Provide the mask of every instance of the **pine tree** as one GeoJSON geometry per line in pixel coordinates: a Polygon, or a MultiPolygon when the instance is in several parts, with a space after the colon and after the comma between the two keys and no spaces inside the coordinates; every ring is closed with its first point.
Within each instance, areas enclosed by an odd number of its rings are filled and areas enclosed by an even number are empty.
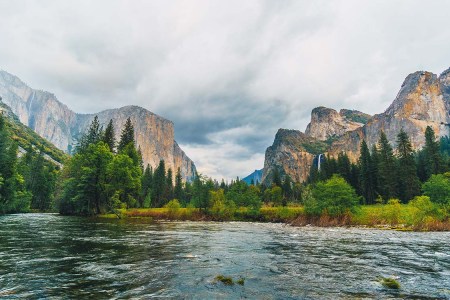
{"type": "Polygon", "coordinates": [[[111,119],[108,124],[105,130],[102,140],[104,142],[109,146],[110,150],[110,151],[114,153],[116,144],[115,135],[115,131],[112,119],[111,119]]]}
{"type": "Polygon", "coordinates": [[[349,183],[351,183],[351,164],[347,154],[343,153],[339,153],[338,155],[337,164],[337,169],[339,174],[349,183]]]}
{"type": "Polygon", "coordinates": [[[442,157],[440,151],[440,145],[438,140],[437,142],[434,130],[429,126],[427,126],[425,132],[425,145],[423,149],[425,161],[426,176],[425,180],[432,176],[431,175],[440,173],[442,169],[442,157]]]}
{"type": "Polygon", "coordinates": [[[405,203],[410,200],[414,197],[420,194],[420,182],[417,173],[415,161],[412,146],[408,136],[406,132],[402,128],[400,132],[397,137],[398,166],[397,168],[398,172],[398,194],[403,203],[405,203]]]}
{"type": "Polygon", "coordinates": [[[286,175],[284,178],[282,185],[283,194],[284,198],[283,196],[282,206],[286,206],[288,201],[292,199],[292,193],[293,195],[292,186],[292,181],[289,175],[286,175]]]}
{"type": "Polygon", "coordinates": [[[367,204],[373,204],[375,199],[375,183],[373,171],[373,164],[369,149],[364,139],[361,144],[360,150],[361,154],[359,159],[360,179],[359,177],[360,182],[361,190],[363,196],[367,204]]]}
{"type": "Polygon", "coordinates": [[[173,199],[173,174],[171,168],[169,168],[167,172],[166,182],[165,197],[164,197],[166,201],[167,202],[173,199]]]}
{"type": "Polygon", "coordinates": [[[380,137],[378,143],[380,148],[379,153],[378,170],[379,192],[383,199],[386,200],[397,197],[397,175],[396,161],[393,152],[393,150],[384,132],[381,130],[380,137]]]}
{"type": "Polygon", "coordinates": [[[165,164],[164,160],[161,160],[158,166],[155,170],[153,177],[152,199],[152,203],[154,207],[160,207],[164,204],[164,200],[163,198],[166,186],[166,177],[165,164]]]}
{"type": "Polygon", "coordinates": [[[133,126],[130,118],[127,118],[127,120],[122,131],[118,147],[118,152],[121,152],[127,145],[132,144],[133,149],[134,148],[136,147],[134,137],[134,126],[133,126]]]}
{"type": "MultiPolygon", "coordinates": [[[[151,190],[153,183],[153,172],[152,168],[148,163],[146,167],[142,177],[141,184],[141,199],[146,199],[151,191],[151,190]]],[[[141,200],[141,208],[143,205],[143,200],[141,200]]]]}
{"type": "Polygon", "coordinates": [[[144,170],[144,164],[143,157],[140,145],[138,147],[137,153],[139,164],[140,167],[143,172],[144,170]]]}
{"type": "Polygon", "coordinates": [[[179,200],[181,203],[185,204],[184,200],[183,189],[182,177],[180,168],[178,168],[177,171],[175,178],[175,179],[174,198],[179,200]]]}
{"type": "Polygon", "coordinates": [[[379,179],[378,181],[379,171],[378,167],[379,161],[379,152],[377,147],[376,144],[374,144],[372,145],[371,156],[371,165],[373,177],[373,180],[375,195],[376,198],[379,193],[379,179]]]}
{"type": "Polygon", "coordinates": [[[98,143],[98,142],[102,140],[103,134],[103,130],[99,123],[98,118],[98,116],[95,116],[93,121],[91,122],[90,126],[85,134],[84,133],[80,139],[80,140],[76,150],[79,153],[86,151],[89,146],[89,145],[98,143]]]}
{"type": "Polygon", "coordinates": [[[278,169],[279,168],[274,168],[272,175],[272,183],[277,186],[281,187],[282,185],[280,173],[278,169]]]}

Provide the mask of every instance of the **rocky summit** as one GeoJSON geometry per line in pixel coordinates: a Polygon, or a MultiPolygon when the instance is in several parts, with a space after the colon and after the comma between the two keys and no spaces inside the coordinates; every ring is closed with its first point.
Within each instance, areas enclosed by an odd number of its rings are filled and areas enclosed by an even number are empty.
{"type": "Polygon", "coordinates": [[[17,77],[4,71],[0,71],[0,94],[4,103],[8,105],[21,122],[65,152],[71,153],[78,140],[88,127],[97,114],[100,124],[106,125],[111,118],[114,122],[116,138],[118,139],[122,128],[127,118],[130,117],[135,129],[135,139],[142,152],[144,164],[150,164],[154,169],[158,164],[160,160],[164,160],[167,169],[171,168],[174,174],[179,167],[184,180],[192,179],[196,170],[193,162],[181,149],[174,139],[174,123],[159,116],[141,107],[135,106],[126,106],[121,108],[102,111],[96,114],[77,114],[62,103],[51,93],[44,91],[32,89],[17,77]]]}
{"type": "Polygon", "coordinates": [[[320,107],[313,109],[311,116],[311,121],[308,125],[305,133],[295,130],[280,129],[276,135],[273,145],[266,149],[263,177],[263,182],[270,182],[273,170],[277,169],[283,175],[289,175],[293,180],[302,182],[307,179],[311,165],[315,156],[322,153],[335,157],[341,152],[345,152],[354,163],[359,156],[360,144],[364,139],[370,147],[378,142],[380,131],[385,132],[392,146],[396,147],[396,137],[402,128],[409,135],[414,149],[423,148],[425,141],[424,133],[427,126],[432,126],[437,136],[448,136],[450,127],[450,68],[439,75],[422,71],[413,73],[407,76],[393,102],[383,113],[372,116],[354,110],[342,110],[338,112],[330,108],[320,107]]]}

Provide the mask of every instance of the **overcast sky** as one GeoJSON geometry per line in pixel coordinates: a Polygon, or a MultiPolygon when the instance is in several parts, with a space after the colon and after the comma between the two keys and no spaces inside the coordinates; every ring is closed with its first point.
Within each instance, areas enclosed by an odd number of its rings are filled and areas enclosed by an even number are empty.
{"type": "Polygon", "coordinates": [[[50,91],[76,112],[93,113],[106,109],[132,104],[139,105],[174,122],[176,139],[201,172],[216,179],[241,177],[263,167],[265,149],[271,145],[278,127],[304,130],[309,120],[311,109],[317,106],[357,109],[372,114],[384,111],[396,95],[405,77],[412,72],[424,69],[438,74],[450,66],[450,28],[449,23],[450,1],[310,1],[232,1],[228,0],[182,1],[42,1],[0,0],[0,68],[18,76],[33,88],[50,91]]]}

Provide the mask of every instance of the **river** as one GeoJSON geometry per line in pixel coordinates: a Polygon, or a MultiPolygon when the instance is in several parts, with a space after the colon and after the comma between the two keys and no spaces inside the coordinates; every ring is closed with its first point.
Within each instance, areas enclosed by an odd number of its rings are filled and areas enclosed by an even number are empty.
{"type": "Polygon", "coordinates": [[[351,228],[292,227],[281,224],[233,222],[220,223],[210,222],[151,222],[143,220],[107,220],[61,216],[54,214],[19,214],[0,216],[0,299],[145,299],[150,298],[183,299],[392,299],[400,298],[419,299],[450,299],[450,233],[420,233],[351,228]],[[401,284],[401,290],[388,290],[380,284],[379,277],[395,277],[401,284]],[[214,278],[220,274],[236,279],[245,278],[244,286],[237,284],[230,286],[215,282],[214,278]]]}

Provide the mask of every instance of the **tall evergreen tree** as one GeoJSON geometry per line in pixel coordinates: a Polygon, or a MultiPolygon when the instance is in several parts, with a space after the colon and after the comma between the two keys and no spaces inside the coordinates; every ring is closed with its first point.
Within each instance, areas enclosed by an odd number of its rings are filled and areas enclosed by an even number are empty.
{"type": "Polygon", "coordinates": [[[103,129],[100,125],[98,120],[98,116],[95,116],[93,121],[91,123],[86,133],[81,136],[83,137],[81,137],[78,145],[76,151],[80,153],[86,151],[89,146],[89,145],[97,143],[102,140],[103,134],[103,129]]]}
{"type": "Polygon", "coordinates": [[[180,168],[178,168],[177,171],[175,178],[174,197],[174,198],[179,200],[181,203],[185,204],[184,201],[183,188],[182,177],[180,168]]]}
{"type": "Polygon", "coordinates": [[[361,190],[363,196],[367,204],[373,204],[375,199],[375,186],[374,171],[373,164],[369,149],[366,142],[363,140],[361,144],[360,151],[361,152],[359,160],[360,178],[359,177],[360,182],[361,190]]]}
{"type": "Polygon", "coordinates": [[[440,151],[440,145],[438,140],[437,142],[434,130],[429,126],[427,126],[425,132],[425,145],[423,149],[425,161],[426,180],[427,179],[432,176],[431,175],[440,173],[442,169],[442,157],[440,151]]]}
{"type": "Polygon", "coordinates": [[[282,205],[285,206],[287,205],[288,201],[292,200],[293,193],[292,186],[292,181],[289,175],[286,175],[284,178],[282,185],[283,194],[283,198],[282,205]]]}
{"type": "Polygon", "coordinates": [[[398,173],[398,194],[401,200],[405,203],[410,200],[414,197],[420,194],[420,182],[417,176],[417,172],[416,167],[415,160],[412,147],[410,140],[406,132],[402,128],[400,132],[397,137],[398,169],[397,167],[398,173]]]}
{"type": "Polygon", "coordinates": [[[282,185],[281,176],[279,171],[278,168],[275,167],[272,174],[272,183],[277,186],[281,187],[282,185]]]}
{"type": "Polygon", "coordinates": [[[171,168],[169,168],[167,172],[166,183],[165,198],[166,202],[167,202],[173,199],[173,174],[171,168]]]}
{"type": "Polygon", "coordinates": [[[140,145],[138,147],[137,153],[140,169],[141,167],[142,173],[144,170],[144,164],[143,157],[140,145]]]}
{"type": "Polygon", "coordinates": [[[126,122],[122,131],[118,147],[118,151],[121,152],[127,145],[132,144],[133,149],[134,148],[136,147],[135,143],[134,134],[134,126],[133,126],[130,118],[127,118],[126,122]]]}
{"type": "Polygon", "coordinates": [[[163,205],[164,201],[163,197],[166,187],[166,177],[165,164],[164,160],[161,160],[158,166],[155,170],[153,177],[152,199],[152,205],[155,207],[160,207],[163,205]]]}
{"type": "Polygon", "coordinates": [[[378,143],[380,148],[379,153],[378,170],[379,192],[383,199],[386,200],[397,197],[397,170],[395,157],[393,153],[393,150],[384,132],[381,130],[380,137],[378,143]]]}
{"type": "Polygon", "coordinates": [[[337,165],[337,169],[339,174],[349,183],[351,183],[351,164],[349,158],[346,153],[342,153],[344,152],[338,154],[337,165]]]}
{"type": "Polygon", "coordinates": [[[116,144],[115,135],[115,131],[112,119],[111,119],[108,124],[105,130],[102,140],[104,142],[109,146],[111,152],[114,152],[115,150],[116,144]]]}

